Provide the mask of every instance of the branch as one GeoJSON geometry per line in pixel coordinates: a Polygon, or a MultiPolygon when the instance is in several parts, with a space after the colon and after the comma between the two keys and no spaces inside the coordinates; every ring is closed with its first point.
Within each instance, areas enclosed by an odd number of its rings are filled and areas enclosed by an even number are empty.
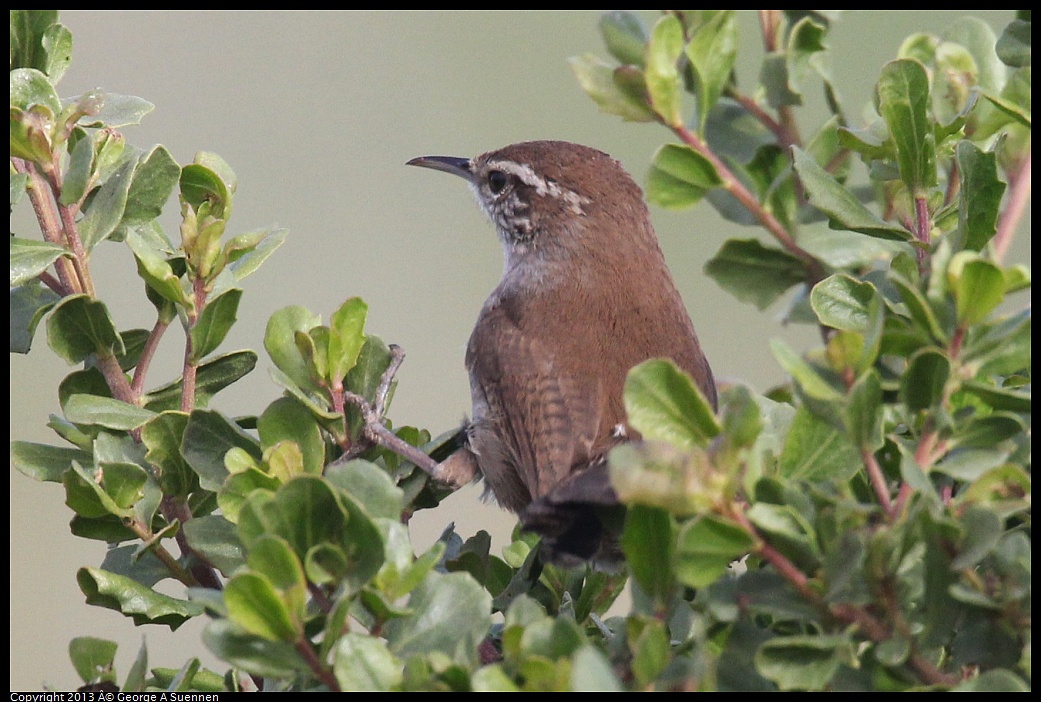
{"type": "MultiPolygon", "coordinates": [[[[379,445],[408,460],[435,479],[439,479],[440,471],[438,462],[422,451],[403,440],[386,427],[383,421],[387,398],[395,375],[404,359],[404,351],[398,345],[390,345],[392,357],[390,363],[384,372],[375,394],[375,400],[371,403],[361,395],[345,390],[342,395],[345,402],[357,407],[364,423],[363,436],[371,445],[379,445]]],[[[359,453],[366,449],[356,444],[351,450],[359,453]]]]}
{"type": "Polygon", "coordinates": [[[146,341],[136,366],[131,388],[135,398],[140,398],[143,393],[144,384],[148,369],[158,347],[159,343],[169,324],[158,318],[146,341]]]}
{"type": "MultiPolygon", "coordinates": [[[[19,158],[11,158],[11,162],[17,171],[28,176],[30,186],[27,191],[45,240],[53,244],[66,247],[61,222],[54,205],[54,200],[47,194],[52,193],[49,183],[32,163],[19,158]]],[[[82,292],[71,261],[64,256],[58,258],[54,264],[60,280],[60,289],[55,291],[64,296],[82,292]]]]}
{"type": "MultiPolygon", "coordinates": [[[[851,604],[843,603],[829,604],[809,583],[809,579],[783,554],[768,544],[759,534],[755,527],[745,516],[742,505],[734,505],[725,515],[733,519],[757,541],[754,551],[775,568],[783,578],[793,586],[797,592],[824,613],[842,622],[855,625],[869,639],[879,644],[891,638],[892,632],[889,626],[865,609],[851,604]]],[[[913,651],[908,658],[908,664],[925,683],[949,686],[957,684],[958,676],[944,673],[919,653],[913,651]]]]}
{"type": "Polygon", "coordinates": [[[306,636],[301,635],[294,643],[296,649],[306,661],[309,667],[315,675],[330,691],[337,692],[342,692],[338,682],[334,675],[329,669],[316,655],[306,636]]]}
{"type": "Polygon", "coordinates": [[[890,518],[894,517],[896,513],[889,493],[889,489],[881,468],[873,452],[868,449],[861,449],[861,459],[864,464],[871,483],[879,502],[890,518]]]}
{"type": "Polygon", "coordinates": [[[823,267],[817,259],[800,247],[781,223],[759,202],[757,197],[747,189],[725,164],[698,135],[682,125],[672,125],[671,128],[683,142],[711,162],[722,181],[721,187],[738,200],[783,247],[804,263],[809,277],[808,282],[811,286],[825,277],[823,267]]]}
{"type": "Polygon", "coordinates": [[[1008,205],[1000,217],[996,234],[993,238],[994,252],[994,260],[1000,263],[1003,259],[1013,239],[1016,228],[1030,199],[1031,193],[1031,166],[1032,152],[1028,152],[1023,164],[1017,172],[1010,174],[1010,192],[1008,205]]]}

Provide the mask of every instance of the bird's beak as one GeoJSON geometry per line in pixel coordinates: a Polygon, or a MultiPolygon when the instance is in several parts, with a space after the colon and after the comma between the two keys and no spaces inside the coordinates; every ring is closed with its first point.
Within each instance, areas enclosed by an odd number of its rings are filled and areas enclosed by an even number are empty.
{"type": "Polygon", "coordinates": [[[459,176],[470,182],[473,181],[474,176],[470,159],[464,158],[444,156],[424,156],[414,158],[408,161],[406,165],[412,165],[441,171],[459,176]]]}

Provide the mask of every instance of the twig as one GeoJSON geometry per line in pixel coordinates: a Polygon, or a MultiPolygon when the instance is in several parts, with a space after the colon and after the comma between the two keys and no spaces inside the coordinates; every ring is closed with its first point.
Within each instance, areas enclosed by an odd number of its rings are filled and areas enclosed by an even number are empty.
{"type": "MultiPolygon", "coordinates": [[[[428,455],[400,438],[387,428],[383,422],[387,398],[395,375],[404,359],[404,351],[398,345],[390,345],[391,361],[382,376],[373,403],[353,392],[343,391],[342,395],[344,402],[353,405],[358,409],[364,423],[363,430],[363,438],[371,445],[379,445],[406,459],[435,478],[439,477],[439,464],[428,455]]],[[[366,447],[355,444],[350,451],[361,453],[366,447]]]]}
{"type": "Polygon", "coordinates": [[[136,366],[131,388],[134,398],[142,397],[144,384],[148,369],[162,337],[170,324],[161,320],[156,321],[145,343],[136,366]]]}
{"type": "Polygon", "coordinates": [[[864,464],[873,488],[882,507],[891,518],[895,515],[893,504],[889,492],[889,488],[887,484],[881,468],[873,452],[868,449],[861,449],[861,459],[864,464]]]}
{"type": "MultiPolygon", "coordinates": [[[[842,622],[855,625],[869,639],[879,644],[892,636],[891,628],[866,609],[847,603],[829,603],[810,585],[809,580],[789,559],[764,541],[754,526],[746,517],[741,505],[734,505],[727,515],[733,519],[757,541],[757,546],[752,549],[773,566],[785,580],[793,586],[797,592],[824,613],[842,622]]],[[[913,651],[908,658],[908,664],[926,683],[950,686],[958,682],[957,676],[944,673],[919,653],[913,651]]]]}
{"type": "Polygon", "coordinates": [[[1003,260],[1014,237],[1015,230],[1022,216],[1031,195],[1031,165],[1032,153],[1028,153],[1022,165],[1018,171],[1010,175],[1010,185],[1009,198],[1007,206],[1000,216],[996,234],[993,238],[994,258],[999,263],[1003,260]]]}
{"type": "Polygon", "coordinates": [[[682,125],[676,125],[671,127],[680,139],[711,163],[722,181],[721,187],[738,200],[768,231],[782,246],[804,263],[809,277],[808,284],[812,286],[824,278],[824,271],[820,262],[809,253],[800,247],[781,223],[765,208],[760,204],[757,197],[746,188],[743,184],[697,134],[682,125]]]}
{"type": "Polygon", "coordinates": [[[338,682],[331,670],[318,658],[306,637],[302,636],[293,643],[296,649],[306,661],[309,667],[315,675],[330,691],[337,692],[342,692],[338,682]]]}
{"type": "MultiPolygon", "coordinates": [[[[12,158],[11,162],[17,171],[28,176],[30,186],[27,191],[43,235],[46,241],[67,248],[60,220],[49,193],[51,193],[50,185],[33,164],[20,158],[12,158]]],[[[59,257],[54,264],[60,280],[61,289],[55,291],[64,296],[82,292],[71,261],[64,257],[59,257]]]]}

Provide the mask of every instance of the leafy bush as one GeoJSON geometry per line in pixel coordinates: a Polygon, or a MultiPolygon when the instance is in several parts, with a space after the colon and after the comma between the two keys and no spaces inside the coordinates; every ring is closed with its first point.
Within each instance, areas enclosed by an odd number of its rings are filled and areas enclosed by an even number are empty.
{"type": "Polygon", "coordinates": [[[123,680],[113,670],[114,643],[83,637],[69,646],[75,668],[93,689],[577,690],[1028,689],[1030,676],[1030,306],[1017,306],[1015,293],[1030,288],[1030,269],[1003,261],[1030,191],[1030,17],[1026,11],[997,38],[980,21],[960,19],[942,36],[912,35],[878,78],[871,121],[851,123],[827,73],[829,12],[759,11],[766,57],[754,92],[735,85],[736,21],[734,11],[668,11],[648,31],[634,14],[604,14],[600,27],[613,63],[589,54],[571,60],[578,82],[606,113],[666,127],[676,139],[657,151],[647,179],[647,198],[664,207],[687,208],[705,199],[726,218],[763,229],[772,239],[729,240],[705,270],[737,299],[764,308],[795,289],[789,319],[820,326],[822,348],[802,356],[776,340],[770,348],[792,382],[762,397],[741,386],[726,387],[717,416],[672,363],[652,360],[632,370],[625,394],[627,413],[646,441],[621,447],[609,457],[613,483],[628,508],[622,540],[634,602],[628,616],[606,616],[627,577],[541,565],[531,537],[519,533],[499,557],[483,532],[465,539],[448,528],[432,549],[416,555],[405,525],[416,510],[435,507],[447,492],[426,474],[451,441],[387,419],[401,352],[365,330],[368,308],[358,297],[345,301],[328,320],[295,305],[272,315],[263,342],[284,394],[254,416],[231,418],[210,406],[213,396],[251,371],[259,356],[250,350],[219,352],[238,311],[245,281],[285,240],[283,229],[227,233],[237,182],[230,165],[209,152],[182,166],[162,146],[140,151],[120,133],[153,109],[140,98],[96,92],[63,103],[54,88],[71,59],[71,37],[52,11],[11,11],[11,204],[30,201],[43,238],[11,237],[11,351],[26,353],[41,322],[48,346],[77,369],[58,388],[63,416],[50,422],[62,445],[12,443],[12,461],[25,475],[63,485],[75,535],[110,544],[104,563],[77,573],[86,600],[142,623],[176,628],[192,617],[210,616],[203,643],[232,668],[225,675],[203,670],[193,657],[180,670],[148,669],[145,648],[123,680]],[[101,244],[127,246],[156,317],[151,329],[121,329],[95,291],[89,254],[101,244]],[[184,329],[181,377],[156,382],[149,364],[175,321],[184,329]],[[805,92],[822,84],[833,117],[810,132],[795,120],[805,92]],[[171,241],[156,220],[176,191],[181,213],[179,241],[171,241]],[[180,584],[178,597],[154,589],[161,580],[180,584]]]}

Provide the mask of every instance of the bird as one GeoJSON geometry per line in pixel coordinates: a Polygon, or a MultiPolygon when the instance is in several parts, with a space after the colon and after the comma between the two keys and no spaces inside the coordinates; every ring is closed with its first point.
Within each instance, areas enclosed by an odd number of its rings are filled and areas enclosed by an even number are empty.
{"type": "Polygon", "coordinates": [[[473,157],[421,156],[406,163],[449,173],[468,181],[479,206],[494,225],[505,252],[502,279],[483,305],[467,345],[465,360],[471,385],[472,409],[455,451],[438,466],[439,479],[458,487],[483,476],[487,491],[501,507],[518,514],[523,528],[540,534],[545,560],[568,567],[587,563],[618,564],[619,501],[609,481],[606,456],[615,445],[641,438],[627,423],[622,390],[630,368],[651,358],[669,358],[690,376],[714,409],[717,405],[717,386],[691,320],[667,266],[641,190],[617,160],[597,149],[569,142],[544,140],[517,143],[473,157]]]}

